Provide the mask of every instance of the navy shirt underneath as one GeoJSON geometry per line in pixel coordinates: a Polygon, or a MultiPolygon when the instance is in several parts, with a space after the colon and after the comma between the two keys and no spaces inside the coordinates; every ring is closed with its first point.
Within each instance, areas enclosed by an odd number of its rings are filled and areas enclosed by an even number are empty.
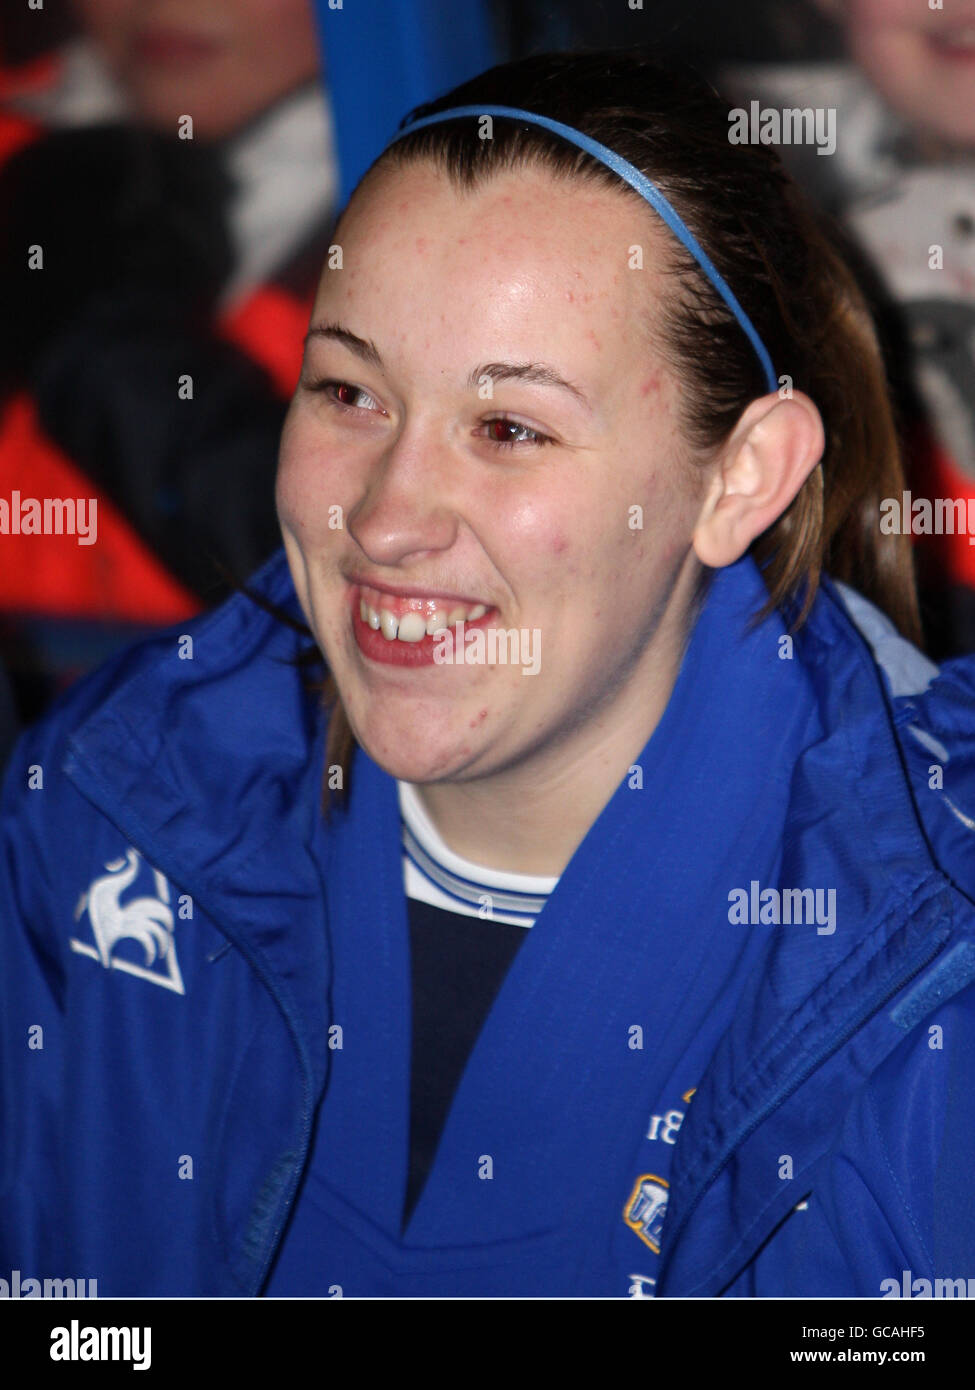
{"type": "Polygon", "coordinates": [[[433,1163],[450,1105],[471,1051],[508,970],[528,929],[522,926],[458,914],[409,897],[408,901],[412,986],[412,1025],[409,1166],[402,1227],[405,1231],[433,1163]]]}
{"type": "MultiPolygon", "coordinates": [[[[405,1232],[431,1169],[450,1106],[470,1054],[506,974],[529,929],[524,926],[460,914],[407,897],[411,965],[412,1025],[408,1171],[401,1230],[405,1232]]],[[[314,1183],[303,1180],[265,1291],[266,1297],[299,1296],[322,1292],[323,1235],[329,1219],[321,1209],[314,1183]]],[[[310,1150],[309,1167],[314,1167],[323,1107],[319,1111],[310,1150]]]]}

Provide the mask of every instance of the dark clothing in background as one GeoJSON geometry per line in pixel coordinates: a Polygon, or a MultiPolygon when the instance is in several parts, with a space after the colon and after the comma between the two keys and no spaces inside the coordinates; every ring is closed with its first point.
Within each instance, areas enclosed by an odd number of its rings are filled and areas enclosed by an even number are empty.
{"type": "Polygon", "coordinates": [[[20,731],[10,684],[5,672],[0,666],[0,776],[4,772],[9,757],[20,731]]]}
{"type": "Polygon", "coordinates": [[[0,293],[16,332],[0,336],[0,475],[6,495],[98,498],[98,541],[91,549],[78,549],[67,536],[4,537],[10,561],[0,576],[0,642],[25,718],[33,718],[58,689],[151,626],[179,621],[218,599],[261,564],[279,543],[273,488],[280,432],[300,362],[301,342],[332,220],[321,216],[265,284],[250,287],[227,308],[222,297],[239,259],[229,216],[235,185],[228,168],[228,145],[205,145],[115,123],[36,133],[11,154],[0,171],[0,293]],[[29,247],[41,248],[43,262],[30,264],[29,247]]]}
{"type": "Polygon", "coordinates": [[[285,403],[260,366],[212,331],[219,292],[231,269],[232,253],[224,212],[229,189],[217,150],[121,125],[50,133],[18,152],[0,174],[0,294],[18,331],[0,336],[0,390],[30,392],[45,433],[118,508],[149,548],[191,593],[202,599],[214,595],[221,562],[245,576],[278,544],[273,507],[273,470],[285,403]],[[43,247],[43,270],[30,269],[23,248],[33,243],[43,247]]]}

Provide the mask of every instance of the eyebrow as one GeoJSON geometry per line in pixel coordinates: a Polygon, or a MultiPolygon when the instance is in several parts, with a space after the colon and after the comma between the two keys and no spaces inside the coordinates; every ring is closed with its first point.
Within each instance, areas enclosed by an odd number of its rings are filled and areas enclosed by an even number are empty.
{"type": "MultiPolygon", "coordinates": [[[[466,384],[470,390],[479,387],[485,376],[493,382],[518,380],[533,384],[554,386],[569,392],[589,413],[593,411],[593,405],[579,388],[561,376],[554,368],[538,363],[521,363],[489,362],[477,366],[469,373],[466,384]]],[[[372,342],[361,338],[339,324],[325,323],[311,326],[305,338],[306,343],[312,338],[317,337],[339,342],[363,361],[382,371],[383,363],[378,350],[372,342]]]]}
{"type": "Polygon", "coordinates": [[[339,324],[325,323],[310,326],[305,338],[305,343],[316,337],[337,341],[362,360],[378,369],[384,368],[379,351],[372,342],[361,338],[339,324]]]}
{"type": "Polygon", "coordinates": [[[467,384],[472,389],[480,386],[482,378],[486,376],[494,383],[509,380],[519,380],[534,384],[551,385],[569,392],[590,414],[593,408],[589,400],[580,389],[565,379],[551,367],[536,363],[515,363],[494,362],[481,365],[473,369],[469,375],[467,384]]]}

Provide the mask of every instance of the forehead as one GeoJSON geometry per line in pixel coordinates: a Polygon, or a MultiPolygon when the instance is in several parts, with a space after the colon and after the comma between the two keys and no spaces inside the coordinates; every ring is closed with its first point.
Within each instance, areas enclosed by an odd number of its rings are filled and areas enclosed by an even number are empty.
{"type": "Polygon", "coordinates": [[[543,169],[515,169],[493,176],[473,189],[462,188],[429,162],[382,170],[368,180],[345,212],[335,238],[344,251],[341,276],[325,270],[318,305],[368,312],[374,323],[350,329],[371,336],[382,327],[394,328],[398,337],[434,323],[448,326],[457,348],[462,340],[482,355],[492,348],[483,338],[518,339],[517,343],[498,342],[497,348],[551,355],[553,340],[585,357],[585,347],[615,362],[630,348],[646,349],[649,321],[663,281],[655,268],[661,234],[652,211],[633,195],[581,179],[560,178],[543,169]]]}

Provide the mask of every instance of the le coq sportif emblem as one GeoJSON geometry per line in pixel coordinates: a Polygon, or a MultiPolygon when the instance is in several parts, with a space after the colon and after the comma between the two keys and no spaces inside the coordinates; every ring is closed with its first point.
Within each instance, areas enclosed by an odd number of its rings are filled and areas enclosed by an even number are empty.
{"type": "Polygon", "coordinates": [[[130,846],[122,858],[105,863],[105,873],[96,877],[81,894],[74,915],[76,921],[88,920],[93,940],[89,942],[75,937],[70,938],[71,950],[99,961],[104,968],[117,970],[144,979],[181,994],[185,993],[174,945],[174,918],[168,882],[162,873],[144,862],[138,850],[130,846]],[[146,892],[151,882],[155,894],[146,892]]]}

